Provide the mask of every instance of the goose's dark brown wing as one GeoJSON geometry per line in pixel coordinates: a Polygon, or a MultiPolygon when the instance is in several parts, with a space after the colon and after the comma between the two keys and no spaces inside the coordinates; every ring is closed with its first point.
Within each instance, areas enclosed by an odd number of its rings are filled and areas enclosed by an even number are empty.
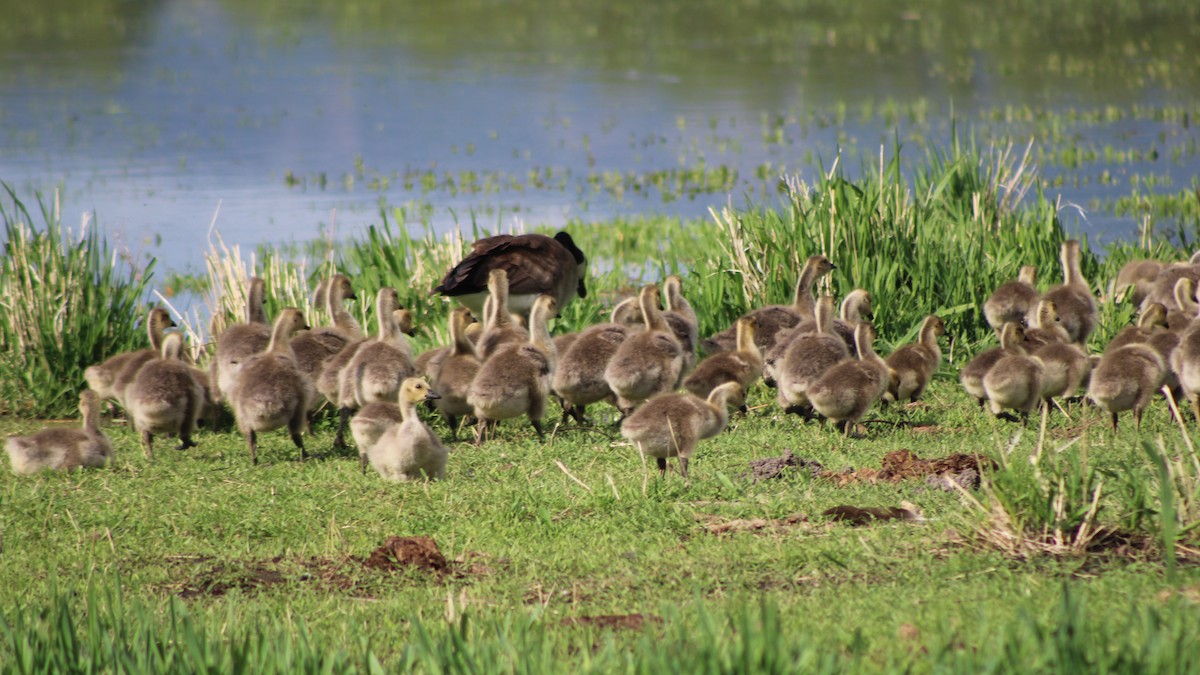
{"type": "Polygon", "coordinates": [[[446,274],[441,284],[432,291],[451,297],[487,291],[487,278],[491,269],[504,269],[508,274],[510,293],[516,295],[550,292],[564,275],[575,273],[575,260],[571,253],[553,238],[538,234],[520,235],[497,235],[476,241],[470,254],[446,274]]]}

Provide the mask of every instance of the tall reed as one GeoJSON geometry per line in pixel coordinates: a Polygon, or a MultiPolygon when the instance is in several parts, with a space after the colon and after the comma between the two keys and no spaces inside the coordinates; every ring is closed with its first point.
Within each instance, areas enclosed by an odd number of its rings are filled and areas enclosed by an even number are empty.
{"type": "Polygon", "coordinates": [[[10,185],[3,184],[5,194],[0,204],[5,237],[0,272],[0,412],[47,417],[71,414],[76,406],[85,368],[115,353],[143,346],[146,340],[140,322],[147,312],[143,304],[155,261],[150,260],[143,268],[114,251],[87,216],[76,234],[63,227],[57,197],[50,207],[38,196],[40,227],[10,185]]]}

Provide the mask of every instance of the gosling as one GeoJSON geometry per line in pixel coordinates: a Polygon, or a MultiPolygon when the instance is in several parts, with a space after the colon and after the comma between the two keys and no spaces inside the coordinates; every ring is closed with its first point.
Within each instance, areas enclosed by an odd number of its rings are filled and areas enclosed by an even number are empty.
{"type": "Polygon", "coordinates": [[[365,475],[368,462],[368,453],[388,429],[404,421],[400,407],[394,402],[376,402],[367,405],[358,410],[351,419],[349,424],[359,455],[361,473],[365,475]]]}
{"type": "Polygon", "coordinates": [[[757,319],[748,315],[737,320],[737,347],[735,351],[717,353],[706,358],[683,381],[684,388],[697,397],[706,398],[716,387],[728,382],[737,382],[741,387],[743,392],[747,392],[762,375],[763,365],[762,355],[756,342],[757,319]]]}
{"type": "Polygon", "coordinates": [[[1163,384],[1166,374],[1166,365],[1158,352],[1148,345],[1134,343],[1105,352],[1092,374],[1088,390],[1088,397],[1111,415],[1111,425],[1114,435],[1118,428],[1118,412],[1132,410],[1136,425],[1139,431],[1144,411],[1163,384]]]}
{"type": "Polygon", "coordinates": [[[526,415],[540,438],[544,437],[541,421],[544,417],[556,360],[553,343],[547,326],[549,319],[557,313],[557,303],[551,295],[542,295],[535,301],[530,314],[530,337],[527,343],[509,345],[484,362],[471,384],[467,394],[467,402],[472,406],[477,422],[475,444],[482,445],[485,429],[489,422],[504,420],[526,415]]]}
{"type": "Polygon", "coordinates": [[[639,404],[655,394],[673,390],[678,383],[684,360],[682,349],[676,337],[666,324],[658,308],[658,288],[652,284],[642,288],[639,294],[639,302],[645,322],[645,329],[629,336],[618,348],[606,367],[604,377],[609,386],[617,396],[617,405],[623,414],[627,414],[639,404]]]}
{"type": "Polygon", "coordinates": [[[476,350],[480,358],[485,361],[507,344],[519,344],[529,339],[529,333],[512,319],[509,310],[509,278],[505,269],[495,268],[489,272],[487,286],[489,294],[486,307],[488,312],[484,318],[484,329],[476,346],[476,350]]]}
{"type": "Polygon", "coordinates": [[[270,341],[271,333],[263,307],[265,281],[258,277],[251,277],[246,306],[246,322],[229,326],[217,337],[216,352],[210,364],[210,375],[211,397],[217,405],[229,397],[241,369],[246,361],[266,349],[270,341]]]}
{"type": "Polygon", "coordinates": [[[818,301],[816,307],[816,331],[799,335],[792,340],[775,369],[775,374],[778,381],[777,396],[780,405],[787,411],[810,417],[812,405],[808,393],[811,386],[828,370],[849,357],[850,352],[842,338],[833,333],[832,326],[834,318],[834,297],[825,294],[818,301]]]}
{"type": "Polygon", "coordinates": [[[294,308],[286,308],[280,314],[273,326],[267,349],[246,362],[239,373],[230,394],[239,430],[246,435],[252,463],[257,465],[257,433],[275,430],[286,426],[296,447],[300,449],[302,460],[308,458],[301,435],[305,426],[306,416],[311,400],[315,394],[312,385],[300,370],[290,346],[290,337],[298,331],[308,329],[302,312],[294,308]]]}
{"type": "MultiPolygon", "coordinates": [[[[416,404],[427,399],[436,401],[439,397],[422,378],[413,377],[405,380],[400,388],[399,405],[403,421],[388,428],[366,452],[369,462],[385,480],[398,481],[440,479],[444,478],[449,451],[424,422],[418,418],[416,404]]],[[[552,301],[552,296],[545,296],[552,301]]]]}
{"type": "Polygon", "coordinates": [[[80,394],[79,407],[82,419],[82,429],[47,428],[29,436],[8,436],[6,443],[6,449],[11,461],[13,472],[18,475],[31,475],[47,469],[70,471],[82,467],[97,468],[105,466],[113,457],[113,445],[100,428],[100,414],[101,396],[93,390],[85,390],[80,394]]]}
{"type": "Polygon", "coordinates": [[[622,308],[630,304],[628,300],[614,308],[610,322],[594,325],[584,330],[567,350],[560,353],[552,384],[553,391],[562,399],[564,422],[569,414],[583,424],[587,405],[604,401],[616,405],[616,396],[605,378],[607,365],[633,330],[620,322],[622,308]]]}
{"type": "Polygon", "coordinates": [[[452,438],[456,440],[459,422],[462,417],[473,413],[473,407],[467,400],[468,391],[481,366],[481,362],[476,354],[474,344],[468,339],[467,328],[471,320],[469,309],[462,307],[454,310],[451,314],[449,327],[451,342],[450,351],[433,366],[432,386],[440,395],[432,401],[437,409],[446,420],[451,430],[452,438]]]}
{"type": "Polygon", "coordinates": [[[196,445],[191,436],[206,401],[204,375],[182,360],[184,338],[178,332],[165,336],[161,357],[151,360],[142,367],[126,390],[125,401],[135,427],[140,433],[147,457],[153,457],[153,438],[154,434],[175,433],[181,441],[175,449],[182,450],[196,445]]]}
{"type": "Polygon", "coordinates": [[[1012,342],[1015,333],[1006,325],[1000,341],[1006,353],[984,374],[982,382],[991,411],[997,417],[1005,417],[1005,409],[1012,409],[1020,413],[1022,420],[1026,420],[1042,400],[1043,392],[1044,365],[1040,360],[1028,354],[1023,344],[1012,342]]]}
{"type": "Polygon", "coordinates": [[[983,380],[989,370],[1015,346],[1024,343],[1024,330],[1020,323],[1014,322],[1007,322],[1000,331],[1000,346],[986,350],[980,353],[964,366],[960,372],[960,381],[967,393],[976,399],[981,409],[987,401],[987,394],[983,384],[983,380]]]}
{"type": "Polygon", "coordinates": [[[1063,284],[1054,287],[1043,295],[1041,299],[1052,301],[1056,307],[1069,341],[1083,346],[1097,325],[1097,308],[1095,299],[1087,282],[1081,272],[1081,250],[1078,240],[1068,240],[1063,243],[1061,251],[1061,260],[1064,278],[1063,284]]]}
{"type": "MultiPolygon", "coordinates": [[[[759,321],[757,340],[761,352],[767,353],[776,340],[776,335],[780,330],[793,327],[805,319],[812,319],[815,305],[812,288],[820,278],[837,267],[823,255],[813,255],[807,259],[798,278],[794,291],[793,301],[791,305],[770,305],[753,310],[746,315],[754,315],[759,321]]],[[[736,324],[702,342],[703,350],[709,354],[736,349],[736,324]]]]}
{"type": "Polygon", "coordinates": [[[855,328],[855,340],[858,356],[856,360],[842,361],[828,370],[810,386],[807,393],[813,408],[827,419],[833,421],[846,436],[850,436],[862,417],[872,404],[879,400],[889,385],[890,371],[886,362],[873,351],[875,335],[873,324],[861,321],[855,328]]]}
{"type": "Polygon", "coordinates": [[[1035,286],[1037,270],[1036,266],[1024,266],[1020,268],[1018,279],[999,285],[985,302],[984,311],[986,320],[998,336],[1004,324],[1008,322],[1022,322],[1039,301],[1039,294],[1035,286]]]}
{"type": "MultiPolygon", "coordinates": [[[[98,364],[88,367],[84,372],[84,376],[90,388],[97,393],[100,400],[117,401],[121,400],[115,389],[115,381],[127,368],[132,370],[129,380],[143,364],[161,354],[162,342],[166,329],[177,326],[167,311],[161,308],[153,308],[148,315],[146,325],[150,348],[117,354],[98,364]]],[[[110,412],[116,410],[110,405],[110,412]]]]}
{"type": "Polygon", "coordinates": [[[901,401],[906,399],[910,402],[915,402],[920,398],[933,375],[941,365],[942,353],[937,339],[945,333],[945,326],[943,320],[934,314],[925,318],[920,329],[918,341],[914,344],[906,345],[897,349],[885,359],[890,371],[890,383],[887,391],[883,397],[884,401],[901,401]]]}
{"type": "Polygon", "coordinates": [[[621,434],[636,446],[643,457],[655,457],[660,476],[665,477],[668,458],[674,457],[678,460],[680,476],[688,478],[688,464],[698,441],[716,436],[723,430],[728,422],[728,407],[744,403],[744,393],[737,382],[728,382],[716,387],[705,400],[689,393],[662,393],[652,398],[626,418],[621,425],[621,434]]]}

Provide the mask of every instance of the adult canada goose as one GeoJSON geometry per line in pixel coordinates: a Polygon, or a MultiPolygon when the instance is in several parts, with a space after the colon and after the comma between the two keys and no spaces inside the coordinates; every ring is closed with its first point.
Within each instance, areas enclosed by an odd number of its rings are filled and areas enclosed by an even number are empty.
{"type": "Polygon", "coordinates": [[[681,371],[681,376],[691,371],[696,363],[696,350],[698,343],[698,322],[694,309],[682,294],[682,279],[676,275],[670,275],[663,282],[662,290],[665,309],[662,314],[664,320],[680,344],[684,359],[681,371]]]}
{"type": "Polygon", "coordinates": [[[466,329],[472,320],[468,308],[457,308],[451,314],[449,327],[451,340],[449,351],[433,368],[432,385],[435,391],[439,392],[439,398],[433,399],[434,405],[446,420],[452,433],[452,438],[456,439],[460,418],[473,413],[473,407],[467,400],[467,395],[471,385],[482,364],[475,351],[475,347],[468,338],[466,329]]]}
{"type": "Polygon", "coordinates": [[[147,316],[146,326],[150,348],[121,353],[113,356],[99,364],[88,367],[84,372],[85,380],[101,401],[108,400],[121,400],[114,388],[119,376],[128,368],[132,370],[127,378],[119,378],[125,381],[122,389],[144,363],[160,355],[163,339],[166,329],[176,326],[167,311],[161,308],[152,308],[147,316]]]}
{"type": "Polygon", "coordinates": [[[418,417],[416,404],[425,400],[437,400],[438,396],[423,379],[414,377],[404,380],[399,392],[399,407],[403,420],[400,424],[390,426],[366,452],[369,462],[385,480],[401,481],[444,478],[449,451],[425,423],[418,417]]]}
{"type": "Polygon", "coordinates": [[[473,244],[471,253],[446,274],[442,283],[432,291],[454,299],[470,309],[476,317],[482,316],[483,302],[488,293],[487,283],[491,270],[498,269],[506,272],[509,285],[508,305],[511,311],[528,313],[538,294],[548,294],[555,298],[558,307],[565,308],[575,296],[584,298],[587,294],[584,278],[586,257],[566,231],[560,231],[553,237],[538,234],[498,235],[478,240],[473,244]]]}
{"type": "Polygon", "coordinates": [[[1024,343],[1024,330],[1021,324],[1017,322],[1007,322],[1000,331],[1000,346],[986,350],[980,353],[964,366],[960,372],[960,381],[966,391],[977,400],[978,404],[982,409],[987,399],[987,394],[983,384],[984,377],[991,368],[1012,349],[1024,343]]]}
{"type": "Polygon", "coordinates": [[[648,285],[642,288],[639,294],[639,303],[645,322],[644,330],[631,334],[621,344],[605,368],[605,380],[617,397],[617,405],[623,414],[627,414],[636,406],[657,393],[673,390],[677,386],[684,359],[678,340],[665,322],[658,307],[658,286],[648,285]]]}
{"type": "MultiPolygon", "coordinates": [[[[815,303],[812,288],[819,279],[837,267],[823,255],[814,255],[807,259],[797,280],[791,305],[770,305],[750,311],[745,316],[754,316],[758,322],[757,341],[761,352],[766,354],[776,340],[776,332],[797,325],[803,319],[812,319],[815,303]]],[[[736,349],[736,324],[704,341],[701,346],[707,354],[736,349]]]]}
{"type": "Polygon", "coordinates": [[[735,382],[739,384],[743,392],[748,392],[751,386],[761,377],[763,366],[762,355],[755,340],[757,321],[754,317],[741,317],[737,323],[737,347],[735,351],[718,353],[707,357],[683,380],[683,387],[697,397],[705,398],[717,387],[728,382],[735,382]]]}
{"type": "Polygon", "coordinates": [[[290,342],[302,371],[315,383],[328,360],[343,350],[348,344],[363,337],[361,328],[343,304],[349,299],[357,299],[349,279],[345,275],[337,274],[321,284],[317,294],[318,301],[332,317],[333,326],[316,328],[297,334],[290,342]]]}
{"type": "Polygon", "coordinates": [[[1111,414],[1111,423],[1114,434],[1118,427],[1118,413],[1127,410],[1132,410],[1139,431],[1144,411],[1163,383],[1166,373],[1166,366],[1160,354],[1149,345],[1135,343],[1106,351],[1091,375],[1087,396],[1111,414]]]}
{"type": "Polygon", "coordinates": [[[617,320],[621,304],[612,312],[612,321],[594,325],[582,331],[569,348],[560,354],[551,386],[563,403],[563,418],[570,414],[582,423],[588,405],[603,401],[616,405],[616,397],[604,376],[608,363],[633,330],[617,320]]]}
{"type": "Polygon", "coordinates": [[[621,434],[632,443],[644,457],[654,457],[661,476],[665,476],[668,457],[678,458],[680,476],[686,479],[688,475],[688,463],[698,441],[716,436],[724,429],[728,421],[728,406],[744,404],[744,394],[739,384],[728,382],[717,387],[704,399],[689,393],[659,393],[625,418],[621,426],[621,434]]]}
{"type": "Polygon", "coordinates": [[[472,407],[477,421],[476,444],[481,444],[487,423],[500,421],[526,415],[539,437],[543,436],[541,421],[544,417],[556,358],[547,323],[557,313],[557,303],[552,296],[542,295],[535,302],[530,314],[530,340],[524,344],[506,346],[482,364],[468,391],[467,400],[472,407]]]}
{"type": "Polygon", "coordinates": [[[1002,284],[994,290],[985,303],[984,308],[985,317],[988,323],[998,335],[1004,323],[1012,321],[1022,322],[1039,300],[1039,294],[1035,286],[1037,270],[1036,266],[1022,266],[1018,278],[1002,284]]]}
{"type": "Polygon", "coordinates": [[[509,311],[509,283],[506,269],[498,268],[489,272],[487,286],[490,294],[486,301],[487,311],[484,316],[484,327],[476,347],[476,351],[480,358],[485,361],[505,345],[522,343],[529,340],[529,332],[514,321],[509,311]]]}
{"type": "Polygon", "coordinates": [[[219,403],[227,398],[245,361],[267,348],[271,338],[271,328],[268,324],[263,307],[265,281],[258,277],[251,277],[249,286],[246,309],[246,323],[230,325],[217,338],[215,354],[210,364],[210,394],[214,402],[219,403]]]}
{"type": "Polygon", "coordinates": [[[811,412],[808,390],[826,371],[849,357],[850,352],[841,337],[833,333],[832,327],[834,319],[834,297],[825,294],[816,303],[816,332],[798,334],[789,344],[781,359],[776,364],[774,368],[777,381],[777,395],[779,403],[785,410],[809,416],[811,412]]]}
{"type": "Polygon", "coordinates": [[[1028,354],[1023,343],[1012,343],[1013,332],[1006,323],[1001,336],[1001,343],[1005,353],[992,366],[982,378],[983,387],[991,410],[995,416],[1002,417],[1004,409],[1014,409],[1025,419],[1042,402],[1044,366],[1040,360],[1028,354]]]}
{"type": "Polygon", "coordinates": [[[826,371],[808,388],[808,396],[813,408],[827,419],[833,421],[848,437],[871,405],[888,389],[890,373],[887,363],[873,351],[875,335],[873,324],[861,321],[854,330],[858,359],[842,361],[826,371]]]}
{"type": "Polygon", "coordinates": [[[94,390],[84,390],[80,396],[79,407],[82,420],[82,429],[48,428],[28,436],[8,436],[6,443],[6,449],[11,461],[13,472],[18,475],[30,475],[46,469],[71,470],[81,467],[102,467],[112,458],[113,450],[111,442],[104,434],[100,427],[100,396],[94,390]]]}
{"type": "Polygon", "coordinates": [[[361,472],[365,475],[368,462],[368,453],[388,429],[404,421],[400,407],[395,402],[375,402],[361,408],[352,417],[349,424],[359,455],[361,472]]]}
{"type": "Polygon", "coordinates": [[[1131,302],[1136,307],[1141,307],[1146,298],[1152,293],[1158,276],[1164,268],[1164,262],[1156,260],[1132,260],[1124,265],[1119,272],[1115,283],[1114,290],[1117,294],[1122,294],[1127,290],[1131,290],[1131,302]]]}
{"type": "Polygon", "coordinates": [[[1069,341],[1083,346],[1095,328],[1097,320],[1097,309],[1095,300],[1089,287],[1081,272],[1081,250],[1078,240],[1068,240],[1063,243],[1061,251],[1061,260],[1064,278],[1063,284],[1053,287],[1043,295],[1041,299],[1052,301],[1055,305],[1063,327],[1066,331],[1069,341]]]}
{"type": "Polygon", "coordinates": [[[266,351],[251,358],[243,365],[230,392],[230,398],[239,430],[246,435],[253,465],[257,463],[257,433],[288,427],[293,442],[300,450],[302,459],[308,458],[301,436],[310,402],[315,393],[310,382],[301,372],[290,347],[290,338],[295,332],[308,329],[301,311],[295,308],[285,308],[276,319],[266,351]]]}
{"type": "Polygon", "coordinates": [[[927,386],[932,376],[941,365],[942,353],[937,339],[946,332],[943,320],[935,315],[929,315],[923,320],[916,343],[903,346],[892,352],[885,360],[890,370],[890,384],[883,400],[916,402],[927,386]]]}
{"type": "Polygon", "coordinates": [[[184,342],[181,333],[171,333],[164,340],[161,356],[144,364],[125,391],[125,402],[135,428],[139,431],[148,457],[153,457],[153,434],[176,433],[180,440],[177,451],[196,446],[191,436],[205,403],[204,375],[182,360],[184,342]]]}

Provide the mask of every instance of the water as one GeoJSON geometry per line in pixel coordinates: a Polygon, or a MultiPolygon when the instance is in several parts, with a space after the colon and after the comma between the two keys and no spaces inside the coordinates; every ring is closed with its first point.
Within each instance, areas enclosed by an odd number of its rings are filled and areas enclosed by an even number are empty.
{"type": "Polygon", "coordinates": [[[1049,194],[1082,208],[1065,212],[1071,226],[1101,238],[1131,237],[1139,223],[1106,206],[1131,192],[1130,175],[1155,174],[1160,192],[1184,189],[1200,174],[1195,127],[1154,110],[1196,110],[1200,57],[1192,31],[1199,10],[1181,3],[1085,2],[1065,10],[1019,0],[1010,4],[914,2],[899,10],[893,2],[632,2],[411,2],[58,1],[12,4],[0,33],[0,177],[24,195],[61,189],[66,223],[94,212],[110,238],[136,257],[155,256],[167,270],[198,271],[214,223],[227,242],[247,246],[353,234],[397,206],[437,227],[539,225],[653,214],[703,218],[709,208],[751,199],[770,203],[780,172],[810,174],[837,156],[853,171],[897,137],[917,155],[921,144],[948,140],[951,114],[983,138],[1032,138],[1049,194]],[[1074,166],[1055,157],[1056,148],[1134,151],[1141,159],[1096,160],[1074,166]],[[1121,114],[1096,121],[1071,120],[1073,111],[1103,111],[1108,106],[1121,114]]]}

